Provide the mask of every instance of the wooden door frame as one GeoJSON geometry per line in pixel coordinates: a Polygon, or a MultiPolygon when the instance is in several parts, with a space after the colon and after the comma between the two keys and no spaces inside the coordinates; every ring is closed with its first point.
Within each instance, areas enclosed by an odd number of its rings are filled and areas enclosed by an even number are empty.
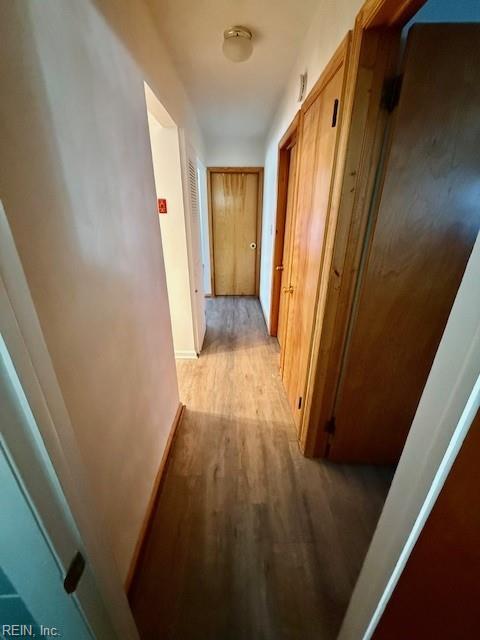
{"type": "Polygon", "coordinates": [[[367,0],[358,13],[355,24],[346,74],[341,128],[332,186],[331,201],[318,293],[318,300],[310,354],[309,371],[306,385],[304,409],[300,431],[300,447],[305,456],[326,456],[329,438],[326,428],[333,413],[341,367],[348,331],[350,313],[371,201],[376,178],[375,174],[381,151],[387,113],[381,106],[382,93],[385,80],[396,73],[401,30],[427,0],[367,0]]]}
{"type": "Polygon", "coordinates": [[[256,220],[256,251],[255,274],[255,297],[259,296],[260,275],[261,253],[262,220],[263,200],[263,183],[264,167],[207,167],[207,188],[208,210],[209,243],[211,283],[211,297],[215,297],[215,275],[214,252],[213,215],[212,200],[211,177],[213,173],[253,173],[258,174],[258,190],[256,220]]]}
{"type": "MultiPolygon", "coordinates": [[[[271,288],[271,300],[269,320],[269,334],[277,337],[281,289],[282,272],[275,269],[283,260],[285,233],[287,213],[288,190],[290,179],[290,146],[298,134],[300,117],[300,111],[298,111],[282,137],[278,145],[277,195],[277,202],[275,224],[275,237],[272,267],[271,288]]],[[[291,185],[295,186],[297,172],[295,171],[291,185]]]]}

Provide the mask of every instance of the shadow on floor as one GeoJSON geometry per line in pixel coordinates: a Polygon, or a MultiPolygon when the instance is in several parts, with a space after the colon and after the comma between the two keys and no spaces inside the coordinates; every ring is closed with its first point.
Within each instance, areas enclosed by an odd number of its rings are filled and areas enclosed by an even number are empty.
{"type": "Polygon", "coordinates": [[[261,638],[314,640],[335,638],[383,504],[391,478],[391,470],[373,467],[336,465],[323,461],[306,459],[300,454],[294,433],[288,421],[270,421],[261,416],[244,416],[239,409],[233,417],[187,409],[174,448],[162,494],[158,503],[152,528],[132,595],[132,608],[143,638],[213,639],[228,640],[261,638]]]}

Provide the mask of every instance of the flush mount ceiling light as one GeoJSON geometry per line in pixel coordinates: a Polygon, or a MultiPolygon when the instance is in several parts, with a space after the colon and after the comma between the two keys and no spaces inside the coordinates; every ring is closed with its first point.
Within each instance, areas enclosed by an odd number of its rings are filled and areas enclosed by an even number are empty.
{"type": "Polygon", "coordinates": [[[253,50],[252,37],[251,31],[242,26],[234,26],[224,31],[223,53],[228,60],[235,62],[242,62],[248,59],[251,55],[253,50]]]}

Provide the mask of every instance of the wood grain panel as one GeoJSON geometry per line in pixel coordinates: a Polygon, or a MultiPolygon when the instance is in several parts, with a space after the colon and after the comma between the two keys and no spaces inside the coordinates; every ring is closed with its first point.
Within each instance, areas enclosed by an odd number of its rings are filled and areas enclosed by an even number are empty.
{"type": "Polygon", "coordinates": [[[410,33],[401,98],[395,117],[393,137],[380,204],[362,282],[336,414],[336,432],[331,444],[330,457],[335,460],[391,463],[398,460],[480,225],[480,189],[478,179],[480,168],[480,61],[479,53],[480,25],[415,25],[410,33]]]}
{"type": "Polygon", "coordinates": [[[338,128],[333,119],[336,100],[337,119],[339,117],[344,73],[344,65],[342,60],[331,76],[307,107],[303,115],[300,154],[298,162],[298,194],[291,276],[290,280],[293,290],[289,311],[283,374],[288,397],[298,429],[301,425],[302,408],[308,371],[320,271],[324,246],[325,232],[328,216],[338,128]]]}
{"type": "Polygon", "coordinates": [[[257,249],[251,249],[251,243],[257,243],[257,213],[259,197],[259,176],[256,172],[211,172],[211,196],[215,291],[216,295],[256,295],[257,249]]]}
{"type": "Polygon", "coordinates": [[[473,423],[417,542],[374,634],[375,640],[394,640],[434,638],[438,640],[470,640],[479,636],[479,615],[478,611],[480,564],[480,511],[477,498],[480,494],[480,467],[478,463],[480,447],[480,412],[473,423]]]}

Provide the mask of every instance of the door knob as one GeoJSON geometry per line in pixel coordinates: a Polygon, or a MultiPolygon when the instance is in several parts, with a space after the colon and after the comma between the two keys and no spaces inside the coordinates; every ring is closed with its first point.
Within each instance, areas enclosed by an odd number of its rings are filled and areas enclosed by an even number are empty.
{"type": "Polygon", "coordinates": [[[291,284],[289,287],[284,287],[283,290],[286,293],[288,293],[292,294],[294,290],[294,288],[291,284]]]}
{"type": "Polygon", "coordinates": [[[256,249],[256,245],[257,246],[255,242],[251,242],[253,243],[250,243],[250,247],[252,250],[256,249]]]}

